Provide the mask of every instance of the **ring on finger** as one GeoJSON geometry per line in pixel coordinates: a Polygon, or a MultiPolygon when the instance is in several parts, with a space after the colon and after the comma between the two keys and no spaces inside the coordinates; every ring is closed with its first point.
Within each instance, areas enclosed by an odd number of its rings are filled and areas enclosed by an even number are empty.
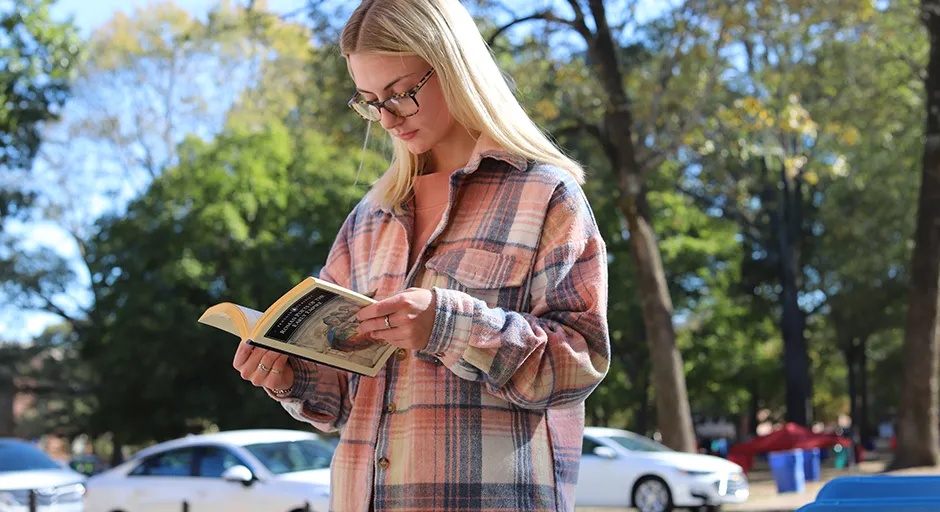
{"type": "Polygon", "coordinates": [[[273,368],[268,371],[272,374],[278,374],[282,373],[281,371],[273,368]]]}
{"type": "Polygon", "coordinates": [[[390,324],[389,317],[387,314],[384,318],[386,329],[392,329],[392,325],[390,324]]]}
{"type": "Polygon", "coordinates": [[[269,372],[273,370],[268,369],[263,363],[259,363],[257,367],[260,371],[269,372]]]}

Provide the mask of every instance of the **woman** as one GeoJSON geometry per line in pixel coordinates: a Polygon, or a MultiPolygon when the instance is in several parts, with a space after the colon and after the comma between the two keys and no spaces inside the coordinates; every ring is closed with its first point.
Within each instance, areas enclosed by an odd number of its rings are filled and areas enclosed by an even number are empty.
{"type": "Polygon", "coordinates": [[[264,388],[296,418],[325,431],[339,430],[341,438],[332,463],[332,508],[339,511],[434,510],[573,510],[584,418],[583,402],[605,376],[609,363],[606,250],[581,186],[582,170],[543,135],[514,98],[468,12],[455,0],[365,0],[343,28],[341,47],[358,90],[348,104],[368,121],[377,122],[394,138],[394,158],[389,168],[347,218],[319,277],[380,300],[359,312],[360,333],[400,347],[377,378],[361,377],[241,344],[233,362],[244,378],[264,388]]]}

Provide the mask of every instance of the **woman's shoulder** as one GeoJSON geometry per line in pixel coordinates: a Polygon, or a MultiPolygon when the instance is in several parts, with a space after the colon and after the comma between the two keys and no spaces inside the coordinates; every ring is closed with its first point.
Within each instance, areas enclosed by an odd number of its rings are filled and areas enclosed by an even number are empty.
{"type": "Polygon", "coordinates": [[[344,223],[344,227],[348,235],[354,235],[364,229],[368,229],[368,225],[376,221],[380,221],[386,213],[375,199],[372,190],[366,193],[348,213],[344,223]]]}
{"type": "Polygon", "coordinates": [[[527,167],[523,170],[513,172],[513,178],[524,185],[529,190],[541,189],[548,197],[555,196],[583,196],[584,192],[578,179],[572,171],[554,163],[534,161],[529,161],[527,167]]]}

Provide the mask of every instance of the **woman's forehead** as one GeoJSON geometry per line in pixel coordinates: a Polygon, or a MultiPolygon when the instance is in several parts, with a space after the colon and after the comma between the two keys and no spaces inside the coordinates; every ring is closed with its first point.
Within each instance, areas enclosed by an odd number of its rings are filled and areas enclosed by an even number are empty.
{"type": "Polygon", "coordinates": [[[357,87],[362,90],[377,92],[385,89],[388,84],[397,79],[407,75],[416,74],[422,75],[430,69],[425,61],[419,57],[411,55],[389,55],[366,53],[356,53],[349,56],[350,69],[357,87]]]}

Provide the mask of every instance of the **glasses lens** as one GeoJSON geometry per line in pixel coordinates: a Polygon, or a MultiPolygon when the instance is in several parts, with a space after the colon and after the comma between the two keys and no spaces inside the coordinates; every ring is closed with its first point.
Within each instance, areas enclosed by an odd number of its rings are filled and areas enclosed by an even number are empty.
{"type": "Polygon", "coordinates": [[[416,102],[409,96],[400,98],[390,98],[385,105],[390,112],[401,117],[408,117],[417,113],[418,109],[416,102]]]}
{"type": "Polygon", "coordinates": [[[381,117],[379,109],[374,106],[367,104],[355,103],[351,103],[350,106],[361,116],[366,119],[370,121],[379,121],[381,117]]]}

